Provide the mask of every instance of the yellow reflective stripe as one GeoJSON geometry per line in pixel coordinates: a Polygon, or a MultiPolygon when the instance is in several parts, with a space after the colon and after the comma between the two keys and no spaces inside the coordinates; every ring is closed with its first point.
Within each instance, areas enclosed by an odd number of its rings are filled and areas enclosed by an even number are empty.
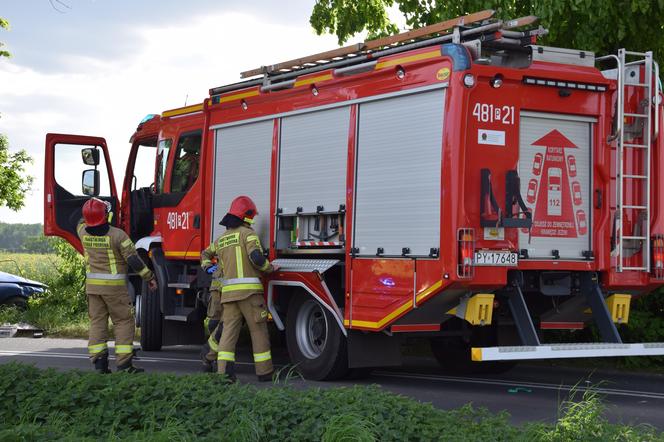
{"type": "Polygon", "coordinates": [[[87,278],[86,281],[88,284],[106,286],[124,286],[126,283],[124,279],[111,280],[101,279],[91,278],[87,278]]]}
{"type": "Polygon", "coordinates": [[[241,99],[255,96],[259,95],[259,90],[256,89],[256,90],[230,95],[220,97],[218,102],[219,104],[227,102],[241,99]]]}
{"type": "Polygon", "coordinates": [[[392,60],[382,61],[377,63],[375,69],[377,70],[401,64],[406,63],[424,60],[441,56],[440,50],[432,51],[409,56],[397,58],[392,60]]]}
{"type": "Polygon", "coordinates": [[[249,224],[253,224],[254,222],[254,220],[250,218],[246,218],[246,217],[242,220],[245,222],[249,224]]]}
{"type": "Polygon", "coordinates": [[[218,357],[217,358],[218,360],[229,361],[235,361],[235,353],[233,352],[226,352],[222,351],[218,353],[218,357]]]}
{"type": "Polygon", "coordinates": [[[186,106],[184,107],[166,111],[163,112],[161,116],[165,118],[170,117],[181,115],[189,113],[199,112],[203,110],[203,104],[198,104],[194,105],[186,106]]]}
{"type": "Polygon", "coordinates": [[[89,262],[89,256],[86,249],[85,251],[84,249],[84,259],[85,261],[86,273],[90,273],[90,269],[91,269],[89,262]]]}
{"type": "Polygon", "coordinates": [[[123,247],[127,247],[132,246],[133,248],[133,243],[131,239],[127,238],[129,239],[127,239],[121,243],[122,248],[123,247]]]}
{"type": "Polygon", "coordinates": [[[200,253],[192,251],[164,251],[164,255],[168,257],[174,257],[193,258],[200,258],[200,253]]]}
{"type": "Polygon", "coordinates": [[[91,354],[96,354],[105,350],[108,348],[107,343],[103,343],[101,344],[89,345],[88,347],[90,355],[91,354]]]}
{"type": "Polygon", "coordinates": [[[148,267],[146,266],[138,272],[139,276],[143,277],[147,275],[150,271],[148,267]]]}
{"type": "Polygon", "coordinates": [[[264,264],[261,266],[259,270],[264,272],[265,271],[269,268],[270,264],[270,263],[267,259],[264,264]]]}
{"type": "Polygon", "coordinates": [[[109,261],[110,271],[111,274],[117,274],[117,268],[115,255],[112,249],[108,249],[107,252],[108,257],[109,261]]]}
{"type": "Polygon", "coordinates": [[[257,235],[252,235],[254,234],[247,236],[247,241],[250,242],[252,241],[255,242],[256,246],[262,251],[262,247],[259,239],[257,235]]]}
{"type": "Polygon", "coordinates": [[[236,247],[235,249],[236,259],[236,265],[237,277],[239,278],[243,278],[244,276],[243,268],[242,251],[240,247],[236,247]]]}
{"type": "Polygon", "coordinates": [[[231,285],[222,287],[222,294],[225,293],[232,291],[245,290],[263,290],[263,285],[261,284],[233,284],[235,285],[231,285]]]}
{"type": "Polygon", "coordinates": [[[133,345],[117,345],[116,343],[115,349],[115,353],[118,354],[128,354],[133,353],[133,345]]]}
{"type": "Polygon", "coordinates": [[[218,352],[218,343],[215,339],[214,333],[213,333],[208,340],[208,344],[210,347],[214,352],[218,352]]]}
{"type": "Polygon", "coordinates": [[[296,80],[294,84],[294,87],[298,87],[325,81],[333,79],[333,74],[324,74],[318,76],[296,80]]]}
{"type": "Polygon", "coordinates": [[[266,361],[271,360],[271,353],[272,352],[268,351],[267,352],[259,353],[255,353],[253,354],[255,363],[256,362],[262,362],[266,361]]]}

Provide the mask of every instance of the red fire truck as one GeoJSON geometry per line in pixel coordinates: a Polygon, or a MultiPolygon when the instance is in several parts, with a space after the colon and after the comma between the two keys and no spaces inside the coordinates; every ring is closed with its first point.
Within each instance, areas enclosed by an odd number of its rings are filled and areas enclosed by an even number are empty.
{"type": "Polygon", "coordinates": [[[410,337],[428,338],[435,356],[447,369],[500,369],[515,360],[664,354],[664,343],[623,343],[619,331],[628,321],[631,299],[653,292],[664,284],[664,198],[662,117],[659,72],[651,54],[620,50],[618,54],[596,58],[593,52],[546,47],[535,43],[547,30],[532,26],[533,16],[507,22],[493,19],[493,11],[482,11],[432,26],[246,72],[242,82],[215,88],[203,103],[147,116],[133,134],[121,195],[116,194],[108,146],[103,138],[57,134],[46,136],[45,234],[62,236],[80,250],[75,233],[83,202],[92,194],[112,203],[117,225],[126,230],[158,277],[158,296],[146,296],[146,287],[133,275],[129,276],[144,350],[158,350],[163,345],[203,342],[205,306],[210,279],[199,269],[200,251],[223,231],[218,223],[236,195],[249,195],[260,211],[256,228],[268,254],[282,269],[264,281],[268,307],[275,327],[284,332],[290,357],[307,379],[332,379],[359,368],[400,364],[402,344],[410,337]],[[545,330],[581,330],[596,325],[600,343],[547,344],[545,330]]]}

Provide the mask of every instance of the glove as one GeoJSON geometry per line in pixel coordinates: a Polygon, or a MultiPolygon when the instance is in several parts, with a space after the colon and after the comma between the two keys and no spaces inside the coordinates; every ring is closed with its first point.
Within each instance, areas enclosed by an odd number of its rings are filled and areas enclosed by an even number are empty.
{"type": "Polygon", "coordinates": [[[206,273],[208,274],[212,274],[217,271],[219,265],[215,264],[206,269],[206,273]]]}

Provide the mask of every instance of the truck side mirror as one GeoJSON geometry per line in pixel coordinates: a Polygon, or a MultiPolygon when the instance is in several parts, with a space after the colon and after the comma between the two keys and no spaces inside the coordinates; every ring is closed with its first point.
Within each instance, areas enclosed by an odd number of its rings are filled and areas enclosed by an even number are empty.
{"type": "Polygon", "coordinates": [[[83,148],[81,151],[82,159],[84,164],[90,166],[95,166],[99,165],[100,156],[99,155],[99,149],[95,147],[96,148],[83,148]]]}
{"type": "Polygon", "coordinates": [[[100,188],[100,174],[98,170],[94,169],[88,169],[82,172],[82,191],[84,195],[91,196],[98,196],[100,188]]]}

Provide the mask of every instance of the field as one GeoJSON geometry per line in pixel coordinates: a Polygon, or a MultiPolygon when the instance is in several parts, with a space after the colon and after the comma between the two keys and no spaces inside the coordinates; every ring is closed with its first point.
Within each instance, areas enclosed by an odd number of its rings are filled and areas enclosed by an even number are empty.
{"type": "Polygon", "coordinates": [[[41,282],[50,281],[57,277],[56,266],[60,263],[61,259],[55,254],[40,254],[18,253],[11,253],[0,251],[0,271],[6,272],[41,282]]]}

